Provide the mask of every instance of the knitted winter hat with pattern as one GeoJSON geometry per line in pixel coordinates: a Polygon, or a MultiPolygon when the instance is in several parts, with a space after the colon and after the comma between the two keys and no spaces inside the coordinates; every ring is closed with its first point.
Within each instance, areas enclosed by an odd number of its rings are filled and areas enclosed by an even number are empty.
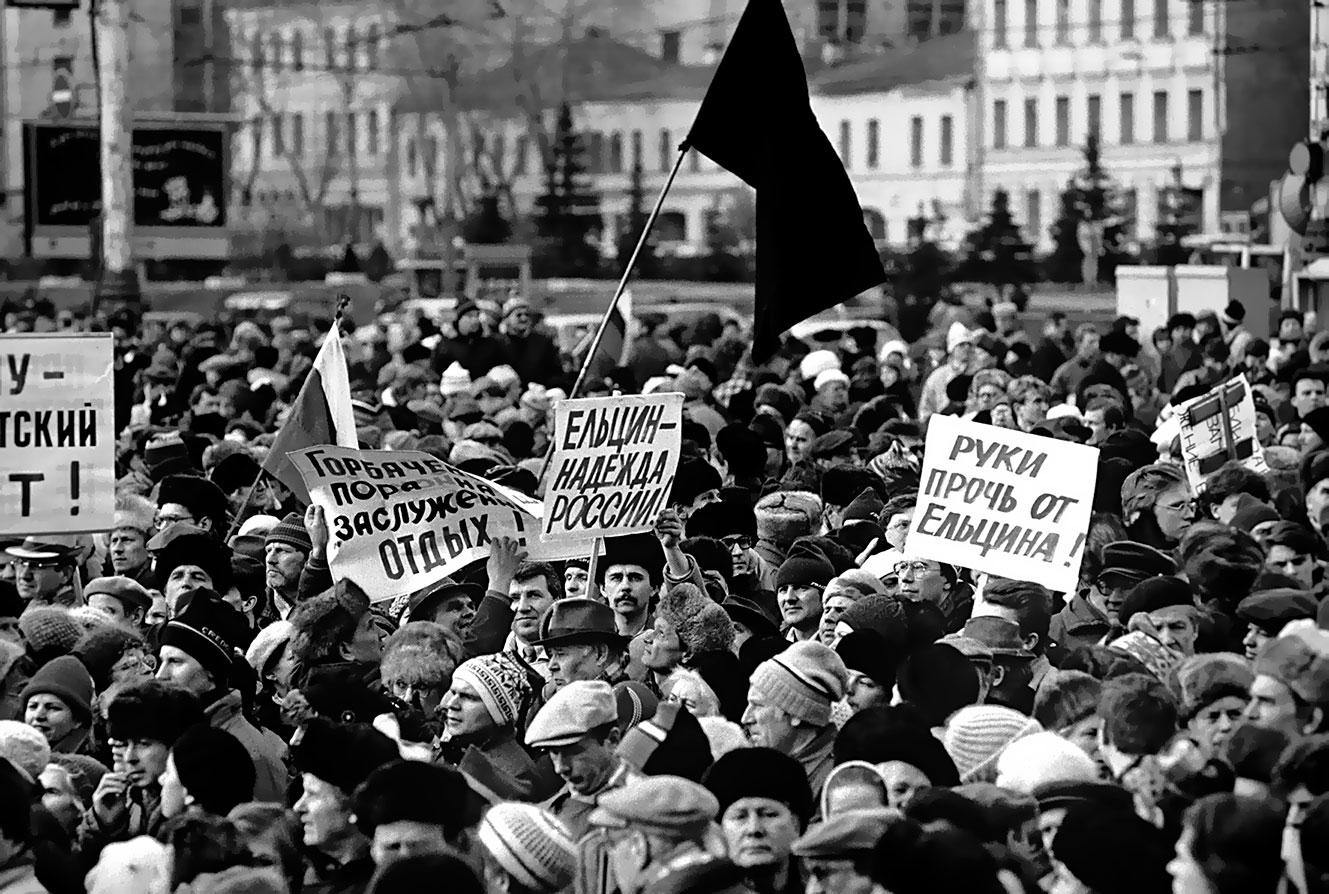
{"type": "Polygon", "coordinates": [[[777,655],[758,665],[751,679],[750,690],[795,719],[812,726],[822,727],[830,723],[832,705],[844,698],[848,675],[843,660],[832,650],[819,642],[805,641],[795,643],[777,655]]]}
{"type": "Polygon", "coordinates": [[[514,726],[531,692],[530,683],[525,670],[511,658],[501,653],[473,658],[463,663],[454,671],[453,682],[466,682],[475,690],[494,721],[501,726],[514,726]]]}
{"type": "Polygon", "coordinates": [[[1035,720],[1003,705],[969,705],[956,712],[947,725],[942,742],[956,765],[962,785],[973,782],[992,782],[996,781],[998,758],[1010,744],[1023,737],[1042,730],[1041,725],[1035,720]]]}
{"type": "Polygon", "coordinates": [[[304,526],[303,517],[296,513],[289,513],[275,526],[268,532],[265,538],[265,544],[280,543],[291,547],[301,552],[308,553],[312,550],[312,542],[309,534],[304,526]]]}
{"type": "Polygon", "coordinates": [[[569,886],[573,880],[577,866],[577,849],[571,833],[561,820],[537,806],[524,803],[499,803],[489,809],[480,823],[478,837],[492,858],[526,890],[540,894],[552,894],[569,886]]]}

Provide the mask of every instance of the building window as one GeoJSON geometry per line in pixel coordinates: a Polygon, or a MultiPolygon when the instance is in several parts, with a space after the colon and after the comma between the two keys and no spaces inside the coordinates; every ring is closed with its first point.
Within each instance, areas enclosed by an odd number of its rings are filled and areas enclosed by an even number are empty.
{"type": "Polygon", "coordinates": [[[364,38],[367,66],[371,70],[377,70],[380,63],[380,42],[381,34],[377,23],[370,23],[367,27],[366,33],[364,38]]]}
{"type": "Polygon", "coordinates": [[[1120,131],[1119,140],[1122,145],[1128,145],[1135,142],[1135,101],[1134,94],[1130,92],[1122,92],[1120,96],[1120,131]]]}
{"type": "Polygon", "coordinates": [[[304,67],[304,58],[303,34],[300,30],[296,30],[292,35],[291,42],[291,68],[295,71],[303,71],[304,67]]]}
{"type": "Polygon", "coordinates": [[[1158,39],[1168,39],[1170,35],[1170,17],[1169,0],[1155,0],[1154,15],[1154,37],[1158,39]]]}
{"type": "Polygon", "coordinates": [[[1038,32],[1038,0],[1025,0],[1025,35],[1024,42],[1026,47],[1039,47],[1038,32]]]}
{"type": "Polygon", "coordinates": [[[1102,12],[1102,0],[1088,0],[1088,42],[1093,43],[1101,43],[1103,19],[1102,12]]]}
{"type": "Polygon", "coordinates": [[[681,60],[681,32],[677,30],[666,30],[661,32],[661,60],[668,64],[678,64],[681,60]]]}
{"type": "Polygon", "coordinates": [[[274,32],[271,36],[271,54],[269,62],[271,70],[275,73],[282,70],[284,59],[284,43],[283,38],[280,32],[274,32]]]}
{"type": "Polygon", "coordinates": [[[921,167],[923,163],[923,119],[919,116],[912,116],[910,124],[910,163],[912,167],[917,168],[921,167]]]}
{"type": "Polygon", "coordinates": [[[1121,29],[1121,38],[1124,40],[1131,40],[1135,39],[1135,0],[1121,0],[1121,17],[1120,21],[1121,29]]]}
{"type": "Polygon", "coordinates": [[[379,112],[376,108],[366,113],[366,136],[367,142],[366,151],[371,155],[375,155],[379,154],[380,148],[380,121],[379,112]]]}
{"type": "Polygon", "coordinates": [[[1168,93],[1164,91],[1156,91],[1153,96],[1153,142],[1158,143],[1167,143],[1169,138],[1168,129],[1168,93]]]}
{"type": "Polygon", "coordinates": [[[836,43],[856,43],[862,40],[866,28],[867,0],[820,0],[817,4],[817,24],[819,36],[836,43]]]}
{"type": "Polygon", "coordinates": [[[405,144],[405,165],[408,176],[413,178],[417,176],[418,166],[418,151],[416,139],[408,139],[405,144]]]}
{"type": "Polygon", "coordinates": [[[358,113],[354,112],[349,112],[346,116],[346,149],[349,154],[354,154],[359,152],[359,128],[358,113]]]}
{"type": "Polygon", "coordinates": [[[1038,121],[1038,104],[1036,98],[1029,98],[1024,101],[1024,147],[1035,147],[1039,146],[1038,121]]]}
{"type": "Polygon", "coordinates": [[[1197,142],[1204,140],[1204,110],[1203,91],[1199,89],[1193,89],[1188,92],[1188,141],[1197,142]]]}
{"type": "Polygon", "coordinates": [[[256,69],[261,69],[265,64],[266,54],[264,36],[260,33],[254,36],[251,43],[250,54],[252,63],[256,69]]]}
{"type": "Polygon", "coordinates": [[[491,144],[491,166],[500,179],[504,179],[504,171],[506,170],[507,150],[505,133],[501,131],[494,135],[491,144]]]}
{"type": "Polygon", "coordinates": [[[1041,192],[1037,189],[1029,189],[1025,196],[1025,228],[1028,239],[1036,244],[1039,239],[1042,227],[1041,212],[1041,192]]]}
{"type": "Polygon", "coordinates": [[[1059,44],[1064,45],[1070,43],[1070,0],[1056,0],[1055,40],[1059,44]]]}
{"type": "Polygon", "coordinates": [[[1187,0],[1188,20],[1188,33],[1193,36],[1205,34],[1205,0],[1187,0]]]}
{"type": "Polygon", "coordinates": [[[870,169],[878,169],[880,160],[879,155],[880,128],[878,119],[869,119],[867,128],[866,166],[870,169]]]}
{"type": "Polygon", "coordinates": [[[338,66],[337,37],[336,31],[330,27],[326,27],[323,32],[323,37],[325,53],[325,62],[326,68],[330,71],[336,71],[338,66]]]}
{"type": "Polygon", "coordinates": [[[1101,97],[1097,94],[1089,94],[1087,98],[1086,118],[1087,132],[1096,136],[1101,135],[1101,97]]]}
{"type": "Polygon", "coordinates": [[[263,138],[263,118],[256,118],[251,121],[251,152],[254,166],[257,167],[262,156],[263,138]]]}
{"type": "Polygon", "coordinates": [[[527,175],[528,168],[529,135],[521,134],[516,137],[514,141],[514,175],[527,175]]]}
{"type": "Polygon", "coordinates": [[[623,141],[622,134],[616,131],[610,135],[609,142],[609,172],[615,174],[622,173],[623,169],[623,141]]]}
{"type": "Polygon", "coordinates": [[[851,125],[848,120],[842,120],[839,124],[839,141],[838,150],[843,164],[846,170],[851,169],[851,144],[852,134],[851,125]]]}
{"type": "Polygon", "coordinates": [[[675,160],[675,153],[673,148],[671,132],[667,129],[662,129],[659,133],[659,154],[658,165],[660,172],[666,172],[671,171],[675,160]]]}
{"type": "Polygon", "coordinates": [[[699,173],[701,169],[701,156],[696,150],[690,148],[687,153],[687,158],[688,168],[691,173],[699,173]]]}
{"type": "Polygon", "coordinates": [[[290,116],[290,138],[289,142],[291,155],[296,158],[302,158],[304,155],[304,140],[303,117],[301,113],[295,113],[290,116]]]}
{"type": "Polygon", "coordinates": [[[605,173],[605,144],[604,135],[599,131],[589,133],[588,142],[588,167],[590,173],[605,173]]]}
{"type": "Polygon", "coordinates": [[[280,157],[284,156],[286,152],[283,116],[278,113],[274,113],[270,118],[272,134],[271,148],[273,157],[280,157]]]}
{"type": "Polygon", "coordinates": [[[635,169],[643,164],[644,141],[642,130],[637,129],[631,132],[630,141],[630,163],[632,168],[635,169]]]}
{"type": "Polygon", "coordinates": [[[992,128],[994,149],[1007,149],[1007,138],[1008,120],[1007,101],[998,99],[993,102],[993,123],[992,128]]]}
{"type": "Polygon", "coordinates": [[[954,135],[953,120],[952,115],[942,115],[940,123],[940,162],[942,166],[948,167],[954,163],[953,146],[954,135]]]}
{"type": "Polygon", "coordinates": [[[1006,0],[994,0],[993,15],[993,47],[1001,49],[1007,48],[1008,43],[1007,23],[1008,13],[1006,0]]]}
{"type": "Polygon", "coordinates": [[[1069,145],[1070,141],[1070,101],[1068,96],[1058,96],[1055,100],[1055,145],[1061,147],[1069,145]]]}
{"type": "Polygon", "coordinates": [[[341,140],[338,113],[333,111],[327,111],[325,115],[325,151],[329,157],[335,157],[340,154],[341,140]]]}

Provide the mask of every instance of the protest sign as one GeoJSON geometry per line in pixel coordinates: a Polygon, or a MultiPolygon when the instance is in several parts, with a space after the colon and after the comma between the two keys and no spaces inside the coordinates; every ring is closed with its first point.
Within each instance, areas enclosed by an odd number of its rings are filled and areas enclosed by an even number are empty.
{"type": "Polygon", "coordinates": [[[114,523],[115,495],[114,340],[111,334],[80,335],[0,335],[0,506],[0,535],[61,534],[105,531],[114,523]]]}
{"type": "Polygon", "coordinates": [[[1206,394],[1185,403],[1177,411],[1182,458],[1189,482],[1196,491],[1202,490],[1205,480],[1230,460],[1236,460],[1261,475],[1269,471],[1257,438],[1255,405],[1249,384],[1244,375],[1214,387],[1206,394]]]}
{"type": "Polygon", "coordinates": [[[546,541],[614,536],[651,530],[658,515],[668,504],[681,449],[682,393],[666,393],[558,401],[553,408],[554,421],[549,470],[545,483],[544,516],[540,533],[546,541]]]}
{"type": "Polygon", "coordinates": [[[590,541],[543,545],[537,535],[542,506],[538,501],[458,469],[426,453],[409,451],[363,451],[328,445],[291,452],[290,457],[309,490],[312,503],[323,508],[329,529],[328,559],[334,580],[350,579],[362,587],[374,603],[411,593],[454,573],[472,561],[489,556],[491,540],[505,536],[518,540],[532,559],[549,561],[589,555],[590,541]]]}
{"type": "Polygon", "coordinates": [[[920,497],[905,544],[906,556],[928,559],[1007,578],[1036,582],[1056,591],[1072,592],[1075,588],[1095,491],[1098,457],[1097,448],[947,416],[933,416],[928,425],[920,497]]]}

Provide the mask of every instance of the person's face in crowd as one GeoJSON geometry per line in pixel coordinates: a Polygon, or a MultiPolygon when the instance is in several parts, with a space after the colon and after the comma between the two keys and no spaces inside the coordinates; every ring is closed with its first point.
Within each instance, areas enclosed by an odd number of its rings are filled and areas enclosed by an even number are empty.
{"type": "Polygon", "coordinates": [[[384,642],[392,631],[386,628],[387,622],[371,611],[364,614],[360,619],[349,643],[342,645],[342,655],[345,660],[363,663],[377,663],[382,655],[384,642]]]}
{"type": "Polygon", "coordinates": [[[1089,444],[1100,444],[1110,431],[1105,418],[1106,408],[1096,408],[1086,412],[1084,420],[1092,432],[1089,444]]]}
{"type": "Polygon", "coordinates": [[[823,593],[823,608],[818,627],[818,640],[830,648],[834,648],[840,639],[836,632],[839,619],[861,596],[858,590],[842,583],[832,582],[823,593]]]}
{"type": "Polygon", "coordinates": [[[1307,423],[1301,422],[1298,435],[1298,449],[1304,455],[1315,451],[1323,447],[1325,442],[1320,437],[1307,423]]]}
{"type": "Polygon", "coordinates": [[[173,568],[167,579],[164,593],[168,606],[169,613],[173,617],[177,614],[180,598],[186,594],[201,589],[214,589],[212,578],[205,570],[198,566],[185,564],[173,568]]]}
{"type": "Polygon", "coordinates": [[[995,426],[1010,429],[1016,429],[1017,425],[1015,417],[1009,402],[1002,398],[992,407],[990,411],[992,423],[995,426]]]}
{"type": "Polygon", "coordinates": [[[1175,326],[1171,331],[1171,340],[1173,345],[1191,344],[1194,340],[1193,336],[1194,332],[1194,328],[1190,326],[1175,326]]]}
{"type": "Polygon", "coordinates": [[[752,744],[757,747],[766,747],[789,753],[795,743],[799,727],[795,726],[790,716],[778,707],[768,703],[761,693],[749,689],[748,704],[741,718],[741,723],[752,744]]]}
{"type": "Polygon", "coordinates": [[[12,583],[16,583],[18,560],[4,552],[0,550],[0,581],[6,581],[12,583]]]}
{"type": "Polygon", "coordinates": [[[795,420],[790,423],[785,432],[785,454],[790,464],[799,462],[810,458],[811,447],[816,435],[811,426],[802,420],[795,420]]]}
{"type": "Polygon", "coordinates": [[[1203,868],[1192,853],[1194,834],[1192,827],[1187,824],[1175,844],[1174,857],[1167,865],[1167,870],[1172,879],[1172,894],[1214,894],[1214,889],[1204,872],[1203,868]]]}
{"type": "Polygon", "coordinates": [[[1325,405],[1326,386],[1323,381],[1312,378],[1301,378],[1295,384],[1291,402],[1299,417],[1303,418],[1311,412],[1325,405]]]}
{"type": "MultiPolygon", "coordinates": [[[[753,631],[746,625],[741,622],[730,618],[733,622],[734,636],[734,642],[732,648],[732,652],[737,656],[743,644],[754,636],[753,631]]],[[[0,631],[0,637],[2,637],[2,631],[0,631]]]]}
{"type": "Polygon", "coordinates": [[[680,513],[684,521],[689,517],[691,513],[696,511],[707,505],[720,502],[721,500],[720,494],[718,489],[710,489],[697,495],[689,505],[679,507],[680,513]]]}
{"type": "Polygon", "coordinates": [[[199,696],[203,696],[213,691],[217,684],[197,659],[175,646],[163,645],[160,649],[160,660],[156,675],[158,680],[177,684],[199,696]]]}
{"type": "Polygon", "coordinates": [[[779,588],[777,596],[783,621],[786,625],[801,631],[812,631],[817,628],[823,609],[823,587],[815,584],[803,585],[787,584],[779,588]]]}
{"type": "Polygon", "coordinates": [[[112,566],[116,574],[125,575],[143,568],[150,561],[150,555],[146,547],[146,539],[143,533],[133,529],[121,528],[112,532],[109,543],[112,566]]]}
{"type": "Polygon", "coordinates": [[[112,740],[109,743],[114,765],[112,771],[124,773],[130,784],[136,788],[146,789],[155,787],[165,769],[169,748],[164,742],[148,739],[132,739],[124,741],[112,740]]]}
{"type": "Polygon", "coordinates": [[[987,383],[978,389],[975,396],[975,405],[977,410],[990,410],[998,400],[1004,397],[1005,393],[1003,389],[994,383],[987,383]]]}
{"type": "Polygon", "coordinates": [[[841,381],[837,380],[825,383],[817,393],[818,403],[832,414],[843,413],[848,406],[849,400],[849,394],[848,385],[841,381]]]}
{"type": "Polygon", "coordinates": [[[859,712],[875,706],[889,706],[891,693],[866,674],[850,669],[848,675],[847,701],[855,712],[859,712]]]}
{"type": "Polygon", "coordinates": [[[164,530],[173,524],[182,523],[193,525],[203,530],[211,530],[211,519],[197,516],[189,511],[185,506],[175,503],[167,503],[160,506],[156,515],[154,523],[158,531],[164,530]]]}
{"type": "Polygon", "coordinates": [[[904,511],[892,514],[885,528],[885,539],[890,546],[897,550],[903,551],[905,546],[906,538],[915,510],[913,506],[904,511]]]}
{"type": "Polygon", "coordinates": [[[603,667],[600,659],[601,647],[585,644],[551,645],[547,650],[549,663],[550,681],[557,690],[571,682],[599,680],[603,675],[603,667]]]}
{"type": "Polygon", "coordinates": [[[1099,746],[1100,732],[1102,728],[1102,718],[1094,714],[1068,726],[1056,732],[1060,737],[1075,745],[1099,765],[1101,771],[1105,771],[1106,766],[1099,746]]]}
{"type": "Polygon", "coordinates": [[[350,811],[346,796],[336,787],[309,773],[303,773],[303,792],[294,805],[293,810],[301,822],[304,844],[309,847],[330,852],[339,844],[357,834],[352,823],[350,811]]]}
{"type": "Polygon", "coordinates": [[[538,638],[540,617],[553,602],[553,597],[543,576],[536,576],[527,580],[512,582],[509,587],[509,605],[514,614],[512,628],[517,637],[528,643],[538,638]]]}
{"type": "Polygon", "coordinates": [[[41,693],[30,696],[25,707],[24,720],[26,724],[42,733],[50,743],[57,743],[80,727],[80,723],[74,712],[64,700],[52,694],[41,693]]]}
{"type": "Polygon", "coordinates": [[[1318,526],[1323,518],[1325,511],[1329,506],[1329,478],[1325,478],[1314,483],[1307,492],[1306,497],[1307,515],[1312,524],[1318,526]]]}
{"type": "Polygon", "coordinates": [[[777,477],[784,462],[785,454],[781,448],[766,446],[766,462],[763,470],[766,477],[770,478],[777,477]]]}
{"type": "Polygon", "coordinates": [[[1224,524],[1230,524],[1233,517],[1238,510],[1241,494],[1232,494],[1227,497],[1220,503],[1216,505],[1211,505],[1210,511],[1215,519],[1224,524]]]}
{"type": "Polygon", "coordinates": [[[448,692],[440,703],[445,723],[445,729],[451,737],[479,735],[495,728],[496,724],[480,697],[472,685],[464,680],[454,679],[448,692]]]}
{"type": "Polygon", "coordinates": [[[1291,448],[1295,450],[1300,450],[1300,428],[1289,428],[1279,437],[1278,446],[1287,447],[1291,448]]]}
{"type": "Polygon", "coordinates": [[[881,890],[871,878],[858,872],[856,861],[850,858],[812,857],[803,857],[802,862],[806,879],[805,894],[870,894],[881,890]]]}
{"type": "Polygon", "coordinates": [[[787,805],[769,798],[750,797],[739,799],[727,807],[720,818],[720,824],[730,858],[740,867],[747,868],[785,866],[789,862],[791,845],[800,835],[799,823],[787,805]]]}
{"type": "Polygon", "coordinates": [[[1311,589],[1314,584],[1315,561],[1312,556],[1297,552],[1290,547],[1279,544],[1267,546],[1265,566],[1269,569],[1293,578],[1305,589],[1311,589]]]}
{"type": "Polygon", "coordinates": [[[1204,707],[1188,722],[1188,729],[1194,734],[1201,745],[1212,756],[1221,754],[1223,746],[1241,720],[1246,702],[1237,696],[1226,696],[1204,707]]]}
{"type": "Polygon", "coordinates": [[[1304,331],[1301,322],[1293,318],[1285,318],[1280,321],[1278,337],[1280,341],[1287,342],[1299,342],[1304,336],[1304,331]]]}
{"type": "Polygon", "coordinates": [[[1195,654],[1195,642],[1198,632],[1196,609],[1185,606],[1173,606],[1150,612],[1148,616],[1154,628],[1159,642],[1163,645],[1187,656],[1195,654]]]}
{"type": "Polygon", "coordinates": [[[1164,536],[1175,541],[1180,539],[1195,518],[1196,503],[1187,484],[1182,483],[1173,486],[1159,494],[1155,502],[1153,509],[1158,525],[1164,536]]]}
{"type": "Polygon", "coordinates": [[[1308,731],[1298,709],[1298,703],[1290,688],[1280,681],[1266,675],[1257,675],[1251,685],[1250,698],[1243,714],[1243,720],[1257,727],[1284,731],[1292,738],[1297,738],[1308,731]]]}
{"type": "Polygon", "coordinates": [[[156,590],[148,591],[152,597],[152,603],[145,618],[145,627],[151,627],[166,623],[169,619],[169,604],[164,594],[156,590]]]}
{"type": "Polygon", "coordinates": [[[447,681],[438,679],[427,681],[415,677],[409,678],[402,677],[384,680],[393,696],[410,705],[419,709],[427,716],[433,716],[435,710],[439,705],[447,689],[447,681]]]}
{"type": "Polygon", "coordinates": [[[454,853],[445,836],[443,826],[408,820],[402,820],[375,827],[370,849],[370,856],[376,866],[382,866],[397,860],[419,856],[454,853]]]}
{"type": "Polygon", "coordinates": [[[589,596],[589,577],[587,568],[577,565],[569,565],[564,572],[564,590],[567,598],[583,598],[589,596]]]}
{"type": "Polygon", "coordinates": [[[48,599],[56,595],[68,585],[73,570],[58,566],[42,565],[20,560],[16,564],[16,578],[15,583],[20,596],[25,601],[48,599]]]}
{"type": "Polygon", "coordinates": [[[887,806],[898,809],[902,809],[915,797],[933,787],[931,781],[921,770],[907,762],[895,760],[879,764],[878,769],[886,781],[887,806]]]}
{"type": "Polygon", "coordinates": [[[753,541],[747,534],[725,535],[721,540],[728,550],[732,564],[732,574],[736,576],[757,574],[757,561],[752,551],[753,541]]]}
{"type": "Polygon", "coordinates": [[[162,815],[168,819],[176,817],[185,812],[188,805],[188,794],[180,779],[174,762],[173,755],[168,754],[165,767],[158,780],[161,791],[160,802],[162,815]]]}
{"type": "Polygon", "coordinates": [[[898,562],[895,569],[899,585],[900,595],[904,598],[917,602],[928,602],[939,603],[945,596],[950,586],[941,569],[940,563],[929,560],[920,560],[919,559],[898,562]]]}
{"type": "Polygon", "coordinates": [[[531,314],[525,307],[519,307],[508,316],[506,321],[508,333],[518,337],[525,337],[530,333],[532,326],[531,314]]]}
{"type": "Polygon", "coordinates": [[[951,368],[958,373],[962,373],[970,368],[974,361],[974,346],[968,342],[961,342],[950,351],[948,357],[948,362],[951,368]]]}
{"type": "Polygon", "coordinates": [[[267,586],[280,593],[293,592],[298,585],[306,559],[306,554],[285,543],[273,542],[265,546],[265,578],[267,586]]]}
{"type": "Polygon", "coordinates": [[[1097,355],[1099,350],[1100,336],[1098,332],[1088,332],[1081,336],[1077,346],[1077,351],[1078,357],[1082,360],[1091,360],[1097,355]]]}
{"type": "Polygon", "coordinates": [[[610,565],[606,572],[604,580],[605,595],[609,604],[617,614],[630,618],[637,618],[643,616],[649,608],[655,589],[645,568],[635,565],[610,565]]]}
{"type": "Polygon", "coordinates": [[[87,603],[89,608],[107,617],[117,623],[135,627],[140,626],[143,619],[141,608],[128,611],[126,606],[119,598],[105,594],[99,593],[88,597],[87,603]]]}
{"type": "Polygon", "coordinates": [[[663,686],[665,700],[681,704],[695,717],[720,717],[721,711],[717,695],[699,674],[690,673],[669,678],[663,686]]]}
{"type": "Polygon", "coordinates": [[[1274,637],[1256,624],[1248,624],[1247,632],[1243,638],[1242,643],[1244,650],[1244,656],[1249,660],[1254,661],[1259,652],[1268,641],[1274,637]]]}
{"type": "Polygon", "coordinates": [[[604,739],[591,735],[585,736],[573,744],[549,749],[548,753],[554,770],[573,793],[584,795],[592,795],[600,791],[616,767],[615,747],[619,739],[618,731],[614,727],[604,739]]]}
{"type": "Polygon", "coordinates": [[[464,635],[474,621],[475,607],[471,596],[463,592],[458,592],[438,601],[428,618],[460,638],[464,635]]]}
{"type": "Polygon", "coordinates": [[[85,809],[77,793],[67,770],[58,764],[50,763],[44,769],[38,779],[42,792],[42,805],[56,820],[63,829],[72,834],[77,828],[85,813],[85,809]]]}
{"type": "Polygon", "coordinates": [[[6,641],[18,644],[22,644],[22,636],[18,621],[18,617],[5,614],[0,614],[0,641],[6,641]]]}
{"type": "Polygon", "coordinates": [[[481,312],[477,309],[466,312],[456,320],[456,327],[459,335],[464,336],[469,336],[478,334],[482,327],[481,312]]]}
{"type": "Polygon", "coordinates": [[[642,663],[647,669],[659,674],[664,674],[679,666],[685,657],[685,651],[677,631],[671,622],[662,617],[657,617],[652,626],[646,630],[644,638],[644,649],[641,659],[642,663]]]}
{"type": "Polygon", "coordinates": [[[265,683],[272,688],[273,693],[279,698],[283,698],[290,690],[295,668],[295,659],[289,644],[283,643],[277,650],[263,676],[265,683]]]}
{"type": "Polygon", "coordinates": [[[1272,417],[1264,412],[1257,412],[1255,418],[1256,435],[1258,444],[1263,447],[1271,446],[1274,442],[1277,427],[1272,417]]]}
{"type": "Polygon", "coordinates": [[[124,652],[111,668],[111,683],[120,683],[131,682],[150,678],[154,676],[157,664],[155,656],[138,647],[131,647],[124,652]]]}

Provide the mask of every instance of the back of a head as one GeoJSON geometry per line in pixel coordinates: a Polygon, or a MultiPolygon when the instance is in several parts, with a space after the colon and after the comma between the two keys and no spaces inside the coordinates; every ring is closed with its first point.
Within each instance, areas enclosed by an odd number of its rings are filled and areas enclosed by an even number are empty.
{"type": "Polygon", "coordinates": [[[1176,732],[1178,717],[1176,704],[1165,686],[1154,676],[1143,674],[1127,674],[1105,682],[1100,699],[1098,713],[1103,719],[1103,741],[1124,754],[1135,756],[1151,755],[1159,753],[1176,732]]]}
{"type": "Polygon", "coordinates": [[[25,778],[24,774],[6,759],[0,757],[0,837],[20,845],[26,845],[29,841],[31,833],[31,813],[36,792],[33,782],[25,778]]]}
{"type": "Polygon", "coordinates": [[[874,850],[872,879],[893,894],[936,894],[943,891],[970,894],[1006,894],[998,875],[999,868],[994,858],[975,835],[946,823],[927,828],[908,820],[889,826],[874,850]]]}
{"type": "Polygon", "coordinates": [[[1036,691],[1032,715],[1045,729],[1055,731],[1063,730],[1094,715],[1097,711],[1103,684],[1090,674],[1080,671],[1054,670],[1046,675],[1036,691]]]}
{"type": "Polygon", "coordinates": [[[1273,891],[1276,887],[1284,869],[1280,852],[1284,828],[1284,811],[1278,803],[1270,799],[1246,797],[1230,793],[1219,793],[1201,798],[1187,810],[1183,824],[1191,831],[1190,848],[1193,858],[1199,863],[1215,892],[1273,891]]]}
{"type": "Polygon", "coordinates": [[[935,643],[911,653],[902,663],[897,676],[897,686],[902,698],[918,706],[927,716],[930,726],[943,726],[948,718],[962,707],[976,703],[979,695],[979,678],[971,662],[954,647],[941,643],[935,643]]]}
{"type": "Polygon", "coordinates": [[[378,868],[366,889],[366,894],[418,894],[423,891],[438,890],[445,879],[449,894],[485,894],[485,889],[470,866],[457,857],[446,854],[427,854],[407,857],[390,862],[378,868]]]}

